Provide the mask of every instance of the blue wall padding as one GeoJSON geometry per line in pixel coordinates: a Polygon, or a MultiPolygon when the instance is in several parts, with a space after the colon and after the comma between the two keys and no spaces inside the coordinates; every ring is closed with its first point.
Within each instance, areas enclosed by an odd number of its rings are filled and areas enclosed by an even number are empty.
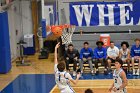
{"type": "Polygon", "coordinates": [[[4,13],[0,13],[0,73],[5,73],[9,72],[9,71],[11,68],[11,58],[10,45],[9,30],[8,20],[8,16],[7,12],[2,12],[4,13]]]}
{"type": "Polygon", "coordinates": [[[45,38],[46,38],[46,20],[44,19],[43,18],[41,24],[42,22],[42,37],[45,38]]]}

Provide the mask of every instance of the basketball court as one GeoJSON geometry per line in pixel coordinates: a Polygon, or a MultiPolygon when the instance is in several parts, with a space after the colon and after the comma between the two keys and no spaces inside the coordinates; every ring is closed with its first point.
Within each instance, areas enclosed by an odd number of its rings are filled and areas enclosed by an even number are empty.
{"type": "MultiPolygon", "coordinates": [[[[110,41],[114,41],[116,46],[120,49],[121,47],[121,42],[125,41],[129,42],[130,48],[135,44],[134,39],[140,37],[140,0],[1,0],[0,3],[0,61],[0,93],[60,93],[60,91],[56,84],[55,80],[54,71],[54,49],[57,42],[61,42],[61,46],[58,50],[58,60],[63,59],[65,51],[68,47],[68,45],[72,43],[76,49],[80,52],[81,48],[83,48],[83,43],[87,41],[90,43],[90,46],[93,50],[96,46],[96,41],[101,41],[105,44],[102,46],[108,48],[110,45],[110,41]]],[[[102,72],[97,75],[90,75],[89,65],[84,64],[84,72],[76,85],[71,84],[76,93],[83,93],[87,89],[91,89],[95,93],[110,93],[108,90],[113,82],[113,74],[103,75],[104,67],[99,64],[99,70],[102,72]]],[[[132,71],[127,74],[128,84],[126,87],[128,93],[140,93],[140,75],[132,75],[132,71]]],[[[73,65],[70,63],[70,73],[72,76],[72,69],[73,65]]],[[[138,63],[136,63],[134,68],[138,68],[138,63]]],[[[114,70],[115,66],[110,66],[114,70]]],[[[78,64],[77,69],[80,67],[78,64]]],[[[73,79],[77,79],[74,76],[73,79]]],[[[94,69],[95,65],[93,64],[94,69]]]]}
{"type": "MultiPolygon", "coordinates": [[[[10,72],[6,75],[0,75],[0,82],[1,86],[0,87],[1,93],[26,93],[39,93],[37,92],[46,93],[60,93],[59,89],[58,88],[55,83],[54,79],[53,68],[53,54],[51,54],[48,60],[41,60],[41,61],[35,58],[37,55],[35,57],[33,56],[28,57],[28,59],[30,59],[32,63],[33,64],[29,67],[16,67],[16,63],[12,63],[13,68],[11,72],[10,72]]],[[[92,76],[91,74],[85,73],[77,85],[72,85],[76,93],[84,93],[83,91],[88,88],[92,89],[95,93],[108,93],[108,89],[112,83],[113,82],[112,77],[113,79],[112,75],[108,75],[106,76],[102,74],[100,74],[96,76],[92,76]]],[[[140,89],[140,76],[136,76],[128,75],[128,85],[127,87],[128,93],[139,93],[140,89]]]]}

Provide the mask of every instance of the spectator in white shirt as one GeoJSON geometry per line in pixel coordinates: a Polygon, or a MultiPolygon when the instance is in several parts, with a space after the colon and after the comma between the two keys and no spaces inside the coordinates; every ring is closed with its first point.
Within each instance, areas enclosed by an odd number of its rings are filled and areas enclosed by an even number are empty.
{"type": "Polygon", "coordinates": [[[107,50],[107,60],[108,66],[108,70],[111,71],[111,63],[115,62],[115,60],[118,56],[119,58],[119,51],[118,47],[115,46],[113,41],[111,41],[110,44],[110,46],[107,50]]]}

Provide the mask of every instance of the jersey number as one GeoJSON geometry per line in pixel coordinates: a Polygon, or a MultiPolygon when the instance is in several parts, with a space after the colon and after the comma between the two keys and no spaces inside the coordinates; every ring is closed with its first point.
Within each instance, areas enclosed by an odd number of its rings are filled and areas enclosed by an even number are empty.
{"type": "Polygon", "coordinates": [[[65,82],[62,78],[61,80],[61,75],[59,75],[59,82],[63,85],[65,85],[65,82]]]}
{"type": "Polygon", "coordinates": [[[115,79],[115,83],[117,83],[117,79],[115,79]]]}

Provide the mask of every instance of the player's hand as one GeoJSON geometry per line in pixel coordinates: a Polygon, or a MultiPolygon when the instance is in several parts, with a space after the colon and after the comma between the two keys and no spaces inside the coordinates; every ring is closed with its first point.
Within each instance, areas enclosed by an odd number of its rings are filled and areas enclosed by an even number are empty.
{"type": "Polygon", "coordinates": [[[77,77],[78,79],[82,76],[81,75],[80,73],[77,73],[77,77]]]}
{"type": "Polygon", "coordinates": [[[88,60],[91,60],[93,58],[89,57],[88,56],[88,60]]]}
{"type": "Polygon", "coordinates": [[[58,49],[60,46],[60,42],[58,42],[55,47],[55,49],[58,49]]]}
{"type": "Polygon", "coordinates": [[[134,56],[134,59],[138,59],[140,57],[138,56],[134,56]]]}
{"type": "Polygon", "coordinates": [[[112,56],[110,56],[108,57],[114,59],[114,57],[112,56]]]}
{"type": "Polygon", "coordinates": [[[117,58],[115,57],[111,58],[115,60],[117,58]]]}
{"type": "Polygon", "coordinates": [[[127,61],[127,59],[123,60],[124,63],[128,62],[127,61]]]}
{"type": "Polygon", "coordinates": [[[112,89],[115,93],[117,90],[117,88],[115,87],[112,89]]]}
{"type": "Polygon", "coordinates": [[[112,91],[112,87],[110,87],[108,91],[111,92],[112,91]]]}
{"type": "Polygon", "coordinates": [[[99,58],[99,60],[102,60],[104,58],[99,58]]]}
{"type": "Polygon", "coordinates": [[[69,57],[66,57],[66,60],[69,60],[69,57]]]}
{"type": "Polygon", "coordinates": [[[76,57],[73,59],[77,61],[78,59],[78,57],[76,57]]]}
{"type": "Polygon", "coordinates": [[[82,59],[84,62],[88,60],[85,58],[82,59]]]}

